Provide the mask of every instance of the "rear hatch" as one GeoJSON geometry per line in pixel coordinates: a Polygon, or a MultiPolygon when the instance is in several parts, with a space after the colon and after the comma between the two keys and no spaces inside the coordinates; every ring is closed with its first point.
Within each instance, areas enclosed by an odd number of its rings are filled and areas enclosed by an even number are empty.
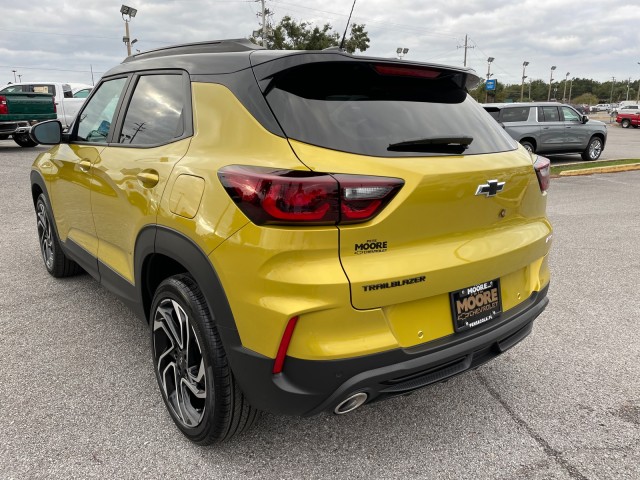
{"type": "Polygon", "coordinates": [[[428,65],[352,57],[336,54],[300,54],[255,66],[254,70],[268,102],[298,158],[312,171],[397,178],[405,183],[390,203],[374,218],[362,224],[339,224],[340,237],[339,252],[341,263],[350,283],[352,306],[358,309],[386,307],[431,297],[496,279],[525,268],[546,254],[550,228],[545,216],[545,199],[541,193],[530,155],[520,148],[466,92],[467,86],[475,84],[477,78],[472,71],[428,65]]]}

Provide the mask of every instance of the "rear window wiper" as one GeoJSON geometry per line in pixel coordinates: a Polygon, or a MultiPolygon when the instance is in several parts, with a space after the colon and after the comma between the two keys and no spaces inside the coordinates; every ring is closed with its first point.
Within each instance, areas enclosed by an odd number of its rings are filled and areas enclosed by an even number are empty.
{"type": "Polygon", "coordinates": [[[411,140],[390,144],[387,149],[389,151],[416,152],[426,152],[449,153],[460,154],[464,152],[472,142],[474,138],[467,136],[453,136],[449,137],[434,137],[411,140]]]}

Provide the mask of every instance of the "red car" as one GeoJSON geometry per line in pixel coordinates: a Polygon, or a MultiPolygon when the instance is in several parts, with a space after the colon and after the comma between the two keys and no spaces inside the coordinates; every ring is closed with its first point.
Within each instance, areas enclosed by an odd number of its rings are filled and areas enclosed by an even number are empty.
{"type": "Polygon", "coordinates": [[[635,113],[618,113],[616,118],[616,122],[620,124],[623,128],[628,128],[631,126],[636,129],[640,123],[640,112],[635,113]]]}

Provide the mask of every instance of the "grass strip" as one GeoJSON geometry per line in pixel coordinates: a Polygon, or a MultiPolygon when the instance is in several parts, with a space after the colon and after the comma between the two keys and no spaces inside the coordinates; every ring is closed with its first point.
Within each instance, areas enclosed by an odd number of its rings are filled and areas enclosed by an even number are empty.
{"type": "Polygon", "coordinates": [[[565,165],[559,165],[551,167],[551,175],[559,175],[562,171],[569,170],[578,170],[595,168],[600,167],[607,167],[612,166],[627,165],[640,164],[640,159],[636,158],[637,159],[623,159],[607,161],[586,162],[576,163],[565,165]]]}

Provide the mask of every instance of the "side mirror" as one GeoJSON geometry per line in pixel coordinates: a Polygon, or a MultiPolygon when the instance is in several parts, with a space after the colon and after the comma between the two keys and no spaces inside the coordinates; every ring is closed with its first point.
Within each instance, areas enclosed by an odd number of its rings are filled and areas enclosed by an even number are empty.
{"type": "Polygon", "coordinates": [[[48,121],[42,122],[35,125],[31,128],[30,133],[31,138],[37,143],[45,145],[55,145],[60,143],[62,139],[62,126],[60,120],[50,120],[48,121]]]}
{"type": "Polygon", "coordinates": [[[582,115],[581,120],[583,124],[586,124],[589,120],[588,116],[586,115],[582,115]]]}

